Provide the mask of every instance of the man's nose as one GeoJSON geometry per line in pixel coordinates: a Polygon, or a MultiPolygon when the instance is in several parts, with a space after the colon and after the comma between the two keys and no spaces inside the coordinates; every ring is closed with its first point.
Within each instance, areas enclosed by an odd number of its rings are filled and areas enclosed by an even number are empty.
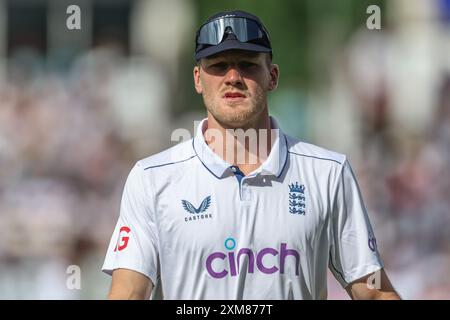
{"type": "Polygon", "coordinates": [[[236,66],[231,66],[227,72],[225,76],[226,84],[229,85],[241,85],[243,82],[242,76],[239,70],[236,66]]]}

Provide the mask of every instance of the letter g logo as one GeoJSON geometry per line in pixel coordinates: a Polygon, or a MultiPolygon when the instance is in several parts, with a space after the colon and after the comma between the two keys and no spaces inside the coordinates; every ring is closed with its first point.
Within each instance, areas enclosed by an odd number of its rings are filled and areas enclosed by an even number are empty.
{"type": "Polygon", "coordinates": [[[125,249],[127,247],[129,239],[129,236],[127,236],[123,235],[123,233],[127,234],[131,231],[129,227],[125,226],[124,226],[120,228],[119,237],[116,247],[114,251],[121,251],[125,249]]]}

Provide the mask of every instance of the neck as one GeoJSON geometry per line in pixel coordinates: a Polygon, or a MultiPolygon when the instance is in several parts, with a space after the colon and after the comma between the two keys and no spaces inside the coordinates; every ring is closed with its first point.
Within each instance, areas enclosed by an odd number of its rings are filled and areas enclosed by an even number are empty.
{"type": "Polygon", "coordinates": [[[239,167],[242,172],[246,175],[255,170],[263,163],[270,153],[273,143],[272,139],[270,119],[266,108],[257,119],[239,127],[230,127],[222,124],[217,121],[209,111],[208,114],[208,126],[204,133],[205,140],[209,147],[220,157],[229,164],[239,167]]]}

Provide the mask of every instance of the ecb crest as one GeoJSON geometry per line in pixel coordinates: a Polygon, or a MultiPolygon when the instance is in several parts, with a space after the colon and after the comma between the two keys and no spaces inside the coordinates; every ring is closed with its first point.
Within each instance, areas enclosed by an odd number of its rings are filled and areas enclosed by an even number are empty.
{"type": "Polygon", "coordinates": [[[289,212],[292,214],[296,214],[305,215],[305,186],[303,185],[299,185],[297,181],[295,184],[293,183],[289,185],[289,212]]]}

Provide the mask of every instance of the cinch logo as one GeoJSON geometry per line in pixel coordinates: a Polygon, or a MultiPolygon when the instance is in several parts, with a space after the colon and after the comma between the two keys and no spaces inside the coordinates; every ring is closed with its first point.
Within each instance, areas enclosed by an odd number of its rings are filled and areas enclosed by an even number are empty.
{"type": "Polygon", "coordinates": [[[114,252],[123,250],[127,247],[129,239],[129,236],[126,236],[122,235],[123,233],[127,234],[131,231],[129,227],[125,226],[124,226],[120,228],[118,241],[115,249],[114,252]]]}
{"type": "Polygon", "coordinates": [[[226,277],[229,272],[232,277],[238,275],[240,271],[239,267],[242,256],[247,256],[248,260],[248,273],[254,273],[255,265],[255,259],[257,269],[264,274],[271,274],[279,272],[284,275],[285,269],[286,258],[291,255],[291,262],[294,257],[295,259],[295,272],[297,276],[299,275],[300,253],[294,249],[287,249],[287,243],[281,243],[279,251],[273,248],[264,248],[258,252],[254,253],[252,249],[248,248],[241,248],[236,254],[233,250],[236,246],[236,241],[230,237],[225,240],[224,245],[226,249],[230,251],[227,254],[222,252],[215,252],[209,255],[206,260],[206,268],[208,272],[212,277],[217,279],[226,277]],[[278,260],[279,266],[268,266],[263,264],[263,260],[266,255],[279,256],[278,260]],[[213,262],[218,259],[223,261],[226,267],[221,270],[213,269],[213,262]]]}

